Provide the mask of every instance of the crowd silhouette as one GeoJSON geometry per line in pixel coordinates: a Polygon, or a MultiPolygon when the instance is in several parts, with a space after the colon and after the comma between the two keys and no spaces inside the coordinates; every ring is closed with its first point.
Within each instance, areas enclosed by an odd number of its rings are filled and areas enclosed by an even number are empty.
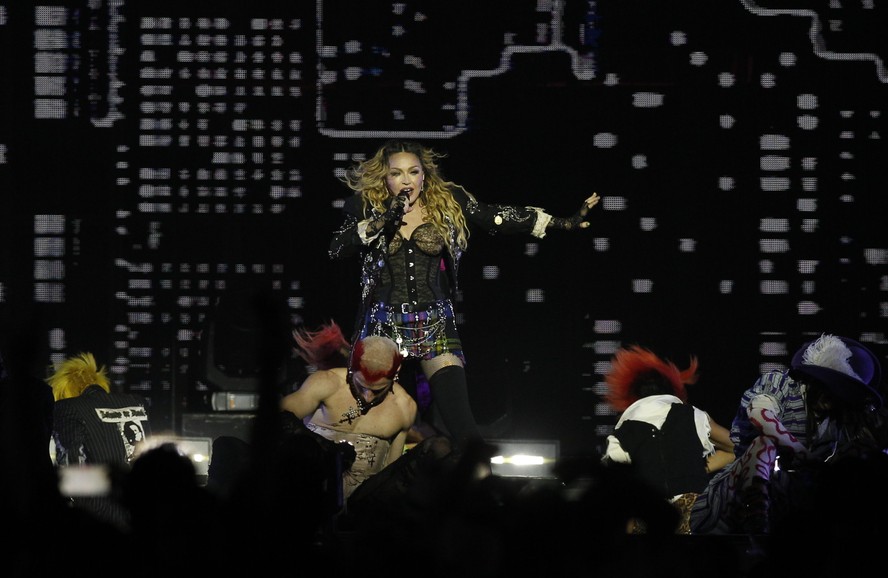
{"type": "Polygon", "coordinates": [[[114,494],[130,515],[127,527],[116,526],[72,505],[59,490],[59,473],[49,457],[45,384],[31,375],[28,349],[7,348],[0,397],[0,453],[0,518],[5,526],[0,563],[4,577],[56,575],[159,576],[172,572],[220,577],[280,573],[297,576],[339,573],[409,572],[442,577],[577,576],[785,576],[788,572],[814,576],[846,575],[873,564],[871,544],[886,537],[888,458],[884,451],[849,457],[827,469],[807,502],[767,535],[683,535],[675,532],[679,513],[626,464],[602,464],[600,456],[564,457],[554,465],[552,478],[530,479],[474,475],[479,465],[488,464],[494,447],[480,441],[461,450],[456,466],[414,480],[402,493],[398,507],[357,532],[346,523],[330,484],[337,474],[331,466],[331,449],[286,421],[273,380],[261,392],[251,444],[227,437],[216,438],[207,483],[201,483],[193,463],[170,441],[143,451],[115,483],[114,494]],[[645,534],[627,531],[632,521],[644,521],[645,534]]]}

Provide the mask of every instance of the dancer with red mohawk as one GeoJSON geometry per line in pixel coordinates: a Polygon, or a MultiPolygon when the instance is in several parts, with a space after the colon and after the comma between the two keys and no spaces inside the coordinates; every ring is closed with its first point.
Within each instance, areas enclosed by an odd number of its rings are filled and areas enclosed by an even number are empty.
{"type": "Polygon", "coordinates": [[[350,464],[343,464],[341,475],[341,510],[337,513],[336,526],[371,532],[384,526],[388,528],[405,527],[409,525],[404,516],[412,516],[412,502],[406,496],[415,486],[426,483],[454,467],[459,457],[446,435],[429,435],[405,451],[408,434],[417,420],[417,404],[401,385],[398,376],[403,359],[397,343],[382,335],[369,335],[351,345],[334,321],[314,330],[300,328],[293,332],[297,352],[313,369],[295,391],[282,398],[280,408],[299,419],[309,431],[332,442],[349,444],[355,452],[350,464]]]}
{"type": "MultiPolygon", "coordinates": [[[[686,385],[697,382],[698,359],[691,357],[689,368],[681,370],[672,362],[661,358],[650,350],[637,346],[629,346],[618,350],[612,358],[611,369],[606,376],[607,391],[605,398],[616,411],[622,412],[612,434],[608,436],[603,462],[630,464],[640,478],[676,506],[682,516],[676,533],[690,533],[688,519],[690,508],[699,492],[706,487],[710,474],[733,461],[733,446],[727,429],[717,423],[705,412],[687,403],[686,385]]],[[[643,524],[640,520],[630,531],[644,532],[643,524]]]]}

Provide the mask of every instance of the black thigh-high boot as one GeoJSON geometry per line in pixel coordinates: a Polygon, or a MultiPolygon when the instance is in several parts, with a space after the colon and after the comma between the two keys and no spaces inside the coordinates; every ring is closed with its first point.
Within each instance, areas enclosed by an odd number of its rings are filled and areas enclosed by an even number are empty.
{"type": "Polygon", "coordinates": [[[470,440],[480,440],[481,436],[478,426],[473,415],[469,400],[465,370],[461,365],[449,365],[438,370],[428,379],[431,393],[431,404],[435,414],[441,418],[449,436],[459,448],[463,448],[470,440]]]}

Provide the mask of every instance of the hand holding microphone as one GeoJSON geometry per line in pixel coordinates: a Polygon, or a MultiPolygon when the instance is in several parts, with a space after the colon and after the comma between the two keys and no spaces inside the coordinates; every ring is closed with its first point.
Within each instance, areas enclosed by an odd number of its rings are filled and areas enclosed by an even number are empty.
{"type": "Polygon", "coordinates": [[[387,220],[393,220],[402,216],[410,210],[409,199],[409,195],[412,189],[406,188],[400,191],[397,195],[392,198],[390,206],[385,215],[387,220]],[[388,216],[390,212],[392,216],[388,216]]]}
{"type": "Polygon", "coordinates": [[[391,198],[389,206],[385,212],[368,226],[368,233],[375,234],[385,227],[392,225],[396,227],[401,227],[403,215],[411,209],[409,202],[409,196],[412,189],[408,188],[404,188],[396,195],[391,198]]]}
{"type": "Polygon", "coordinates": [[[412,210],[412,206],[409,201],[410,193],[411,195],[412,189],[410,188],[403,188],[398,194],[395,199],[400,204],[402,208],[404,213],[408,212],[412,210]]]}

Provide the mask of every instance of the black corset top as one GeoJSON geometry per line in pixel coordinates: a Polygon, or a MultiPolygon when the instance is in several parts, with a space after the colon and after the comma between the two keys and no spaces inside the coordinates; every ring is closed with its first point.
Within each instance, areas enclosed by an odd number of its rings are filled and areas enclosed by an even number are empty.
{"type": "MultiPolygon", "coordinates": [[[[415,229],[409,241],[416,245],[417,249],[428,255],[440,255],[445,248],[445,240],[437,231],[431,223],[423,223],[415,229]]],[[[401,248],[405,242],[404,238],[398,231],[390,241],[388,249],[390,255],[395,255],[401,248]]]]}

